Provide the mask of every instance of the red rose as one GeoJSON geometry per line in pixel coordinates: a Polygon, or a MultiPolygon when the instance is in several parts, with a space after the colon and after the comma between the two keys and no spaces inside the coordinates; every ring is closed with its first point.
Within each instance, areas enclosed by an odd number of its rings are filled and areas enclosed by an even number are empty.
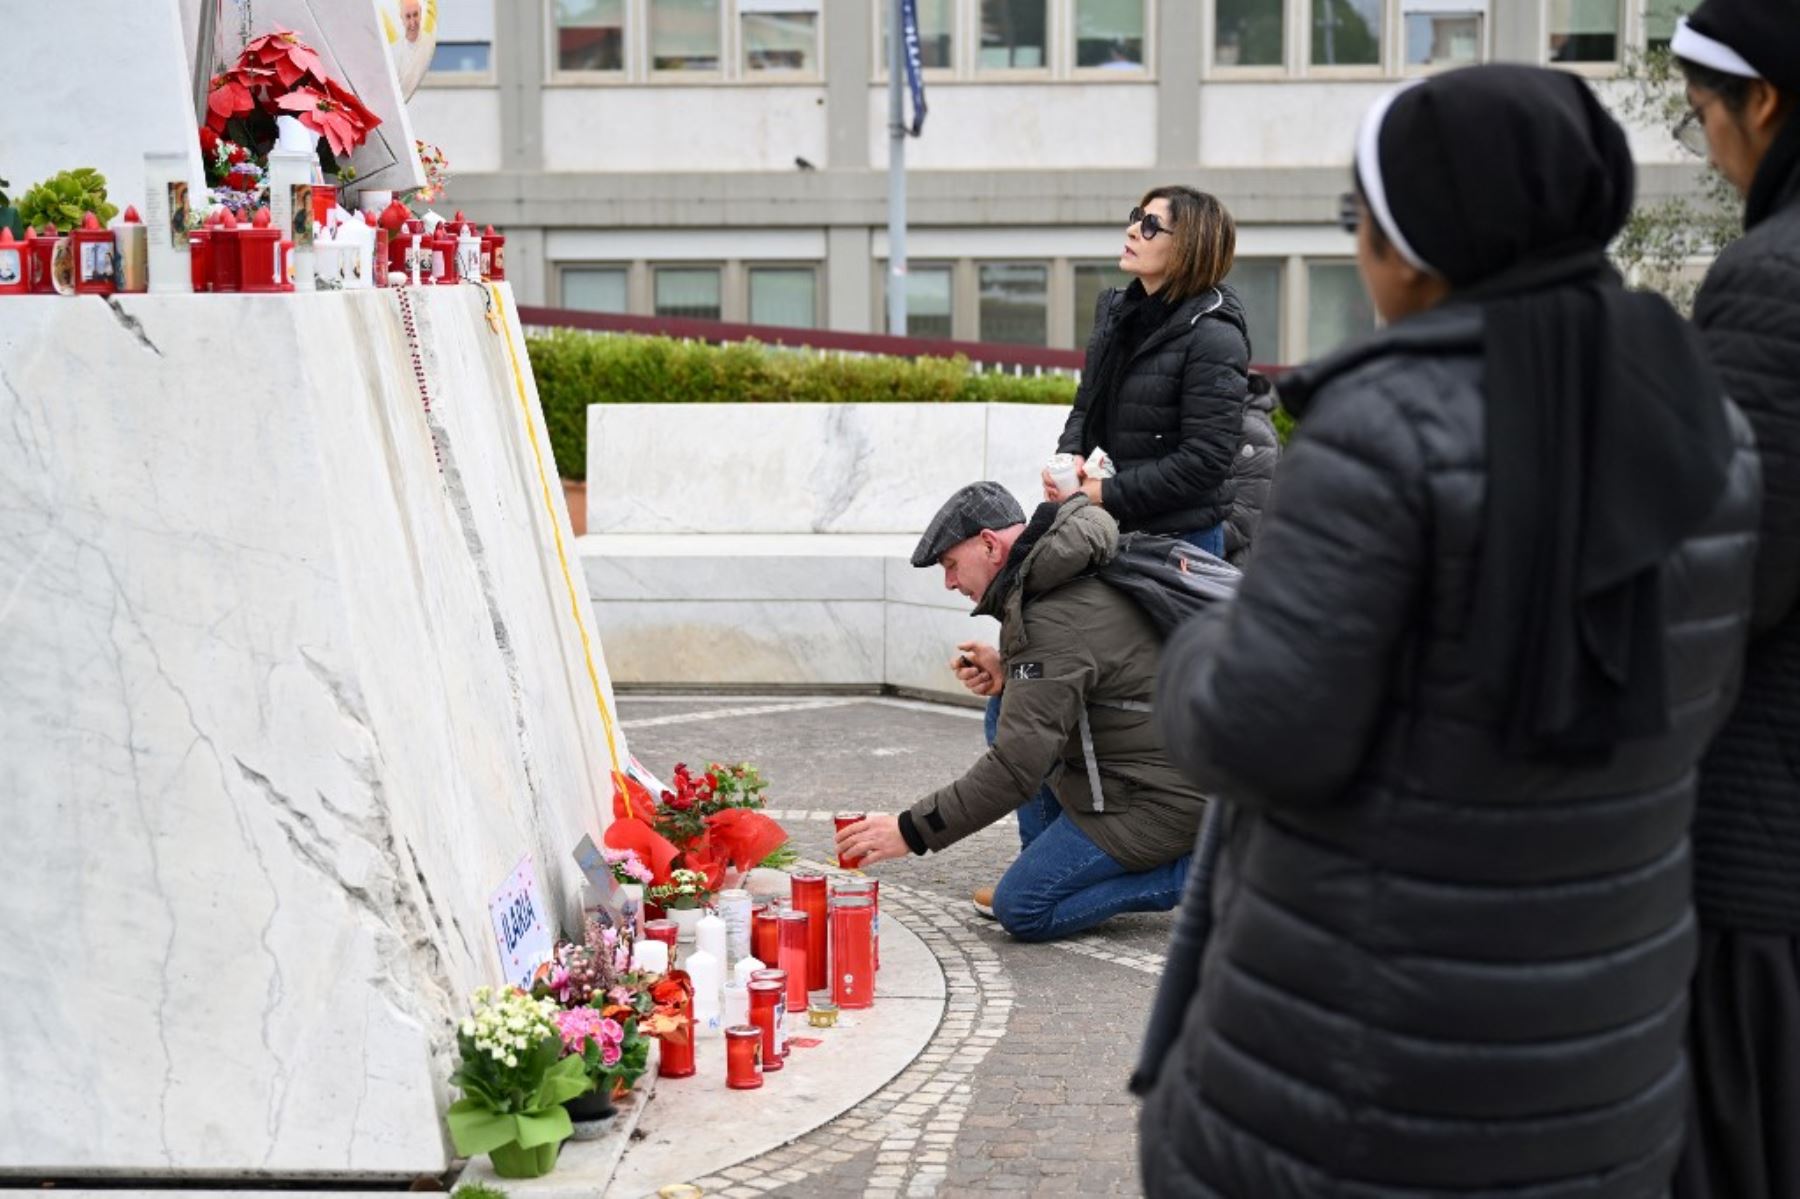
{"type": "Polygon", "coordinates": [[[200,145],[204,160],[209,164],[215,159],[219,143],[219,136],[210,128],[203,126],[199,131],[200,145]]]}
{"type": "Polygon", "coordinates": [[[245,162],[249,156],[247,151],[242,146],[234,146],[228,156],[228,162],[233,165],[241,164],[245,162]]]}

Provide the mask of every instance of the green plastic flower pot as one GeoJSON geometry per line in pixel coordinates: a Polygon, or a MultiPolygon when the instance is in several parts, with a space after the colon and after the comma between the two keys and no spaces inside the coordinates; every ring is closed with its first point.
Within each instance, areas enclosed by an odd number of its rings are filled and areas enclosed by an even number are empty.
{"type": "Polygon", "coordinates": [[[561,1141],[554,1141],[529,1149],[522,1148],[515,1142],[490,1150],[489,1157],[496,1174],[504,1178],[528,1179],[540,1177],[549,1173],[555,1166],[560,1148],[561,1141]]]}

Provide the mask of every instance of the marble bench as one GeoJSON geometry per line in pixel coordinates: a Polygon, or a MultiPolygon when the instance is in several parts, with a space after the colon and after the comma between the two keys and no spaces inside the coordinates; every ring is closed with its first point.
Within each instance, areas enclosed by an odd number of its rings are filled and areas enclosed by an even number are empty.
{"type": "Polygon", "coordinates": [[[613,679],[621,685],[866,686],[965,696],[946,665],[958,640],[995,637],[994,621],[971,618],[968,600],[943,588],[941,571],[913,569],[907,559],[934,511],[957,487],[979,478],[999,479],[1029,508],[1038,496],[1037,477],[1067,414],[1060,406],[981,404],[738,404],[592,405],[589,410],[588,535],[580,540],[581,556],[613,679]]]}

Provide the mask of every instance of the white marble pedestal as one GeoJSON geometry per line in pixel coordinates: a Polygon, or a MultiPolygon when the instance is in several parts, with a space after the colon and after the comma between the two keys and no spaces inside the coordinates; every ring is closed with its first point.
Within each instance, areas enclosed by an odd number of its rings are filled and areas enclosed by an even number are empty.
{"type": "Polygon", "coordinates": [[[425,405],[395,292],[0,299],[0,817],[6,861],[0,904],[0,1174],[16,1176],[363,1177],[440,1171],[449,1163],[440,1123],[457,1017],[472,986],[500,979],[487,896],[530,854],[547,896],[573,895],[571,846],[610,811],[607,746],[596,696],[607,681],[528,369],[517,383],[507,343],[524,355],[516,323],[487,321],[480,287],[413,291],[425,405]]]}

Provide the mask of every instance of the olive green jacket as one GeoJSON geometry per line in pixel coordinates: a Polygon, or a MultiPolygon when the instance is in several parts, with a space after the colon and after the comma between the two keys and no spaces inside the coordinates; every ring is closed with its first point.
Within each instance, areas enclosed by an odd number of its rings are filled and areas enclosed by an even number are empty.
{"type": "Polygon", "coordinates": [[[1112,517],[1080,496],[1056,506],[1041,505],[975,612],[1001,620],[1000,650],[1007,674],[995,743],[960,779],[919,801],[909,811],[911,824],[930,850],[940,850],[1016,810],[1047,780],[1063,811],[1096,845],[1128,870],[1142,871],[1173,860],[1192,849],[1205,801],[1200,791],[1172,765],[1150,709],[1163,641],[1132,598],[1097,578],[1082,576],[1113,558],[1119,533],[1112,517]],[[1079,723],[1086,707],[1102,792],[1100,803],[1092,793],[1079,723]]]}

